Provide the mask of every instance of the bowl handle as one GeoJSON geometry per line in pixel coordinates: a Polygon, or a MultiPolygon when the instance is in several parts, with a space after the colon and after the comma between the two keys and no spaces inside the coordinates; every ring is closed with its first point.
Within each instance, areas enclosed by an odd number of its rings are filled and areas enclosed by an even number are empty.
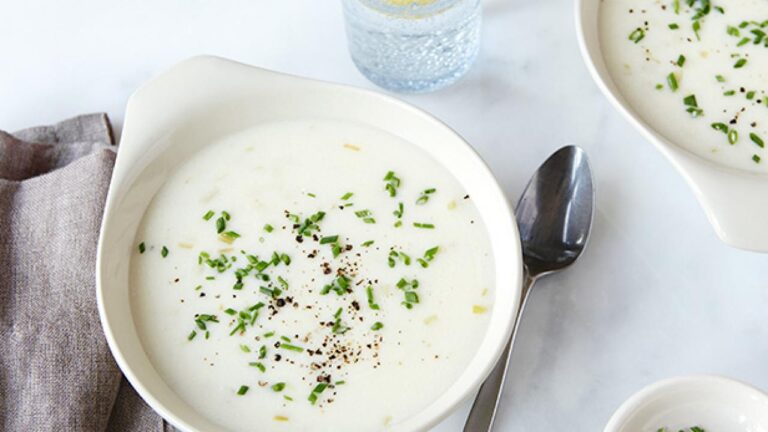
{"type": "Polygon", "coordinates": [[[729,245],[737,248],[759,252],[768,253],[768,177],[764,174],[752,173],[719,166],[692,155],[677,151],[677,155],[672,157],[678,168],[690,185],[720,239],[729,245]]]}

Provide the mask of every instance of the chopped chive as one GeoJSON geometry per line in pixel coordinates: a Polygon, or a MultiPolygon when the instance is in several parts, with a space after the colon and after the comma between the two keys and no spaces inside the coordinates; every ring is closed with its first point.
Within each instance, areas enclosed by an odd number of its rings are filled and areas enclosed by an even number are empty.
{"type": "Polygon", "coordinates": [[[316,195],[313,193],[306,193],[307,196],[314,198],[316,198],[316,195]]]}
{"type": "Polygon", "coordinates": [[[374,240],[369,240],[364,242],[360,245],[363,247],[368,247],[374,244],[374,240]]]}
{"type": "Polygon", "coordinates": [[[383,323],[377,321],[371,326],[371,330],[376,331],[377,331],[383,328],[384,327],[383,323]]]}
{"type": "Polygon", "coordinates": [[[285,279],[280,276],[277,276],[277,279],[283,288],[284,289],[288,289],[289,287],[289,285],[285,279]]]}
{"type": "Polygon", "coordinates": [[[327,385],[326,383],[320,383],[314,388],[313,389],[308,398],[308,399],[311,403],[313,406],[315,404],[320,394],[322,394],[325,389],[326,389],[327,385]]]}
{"type": "Polygon", "coordinates": [[[678,90],[677,89],[679,88],[677,79],[674,73],[670,73],[667,77],[667,83],[669,87],[673,92],[678,90]]]}
{"type": "Polygon", "coordinates": [[[241,344],[240,347],[241,350],[246,353],[250,353],[251,351],[251,350],[247,345],[243,344],[241,344]]]}
{"type": "Polygon", "coordinates": [[[724,77],[721,75],[716,75],[715,77],[718,82],[722,83],[726,81],[724,77]]]}
{"type": "Polygon", "coordinates": [[[354,194],[351,192],[347,192],[343,196],[342,195],[340,199],[346,201],[350,199],[354,194]]]}
{"type": "Polygon", "coordinates": [[[338,235],[334,235],[332,236],[325,236],[320,239],[319,243],[322,244],[327,244],[336,242],[338,239],[338,235]]]}
{"type": "Polygon", "coordinates": [[[286,336],[280,336],[280,339],[286,342],[291,342],[291,339],[286,336]]]}
{"type": "Polygon", "coordinates": [[[235,239],[241,237],[240,234],[234,231],[228,231],[222,234],[223,235],[232,239],[235,239]]]}
{"type": "Polygon", "coordinates": [[[221,213],[224,218],[227,221],[229,221],[231,218],[230,214],[226,211],[222,211],[221,213]]]}
{"type": "Polygon", "coordinates": [[[248,392],[249,388],[248,386],[243,385],[238,389],[237,394],[241,396],[244,395],[248,392]]]}
{"type": "Polygon", "coordinates": [[[168,256],[169,252],[168,248],[165,246],[163,246],[161,250],[161,256],[164,258],[168,256]]]}
{"type": "Polygon", "coordinates": [[[727,134],[729,129],[727,125],[723,123],[712,123],[711,126],[714,129],[718,131],[720,131],[726,134],[727,134]]]}
{"type": "Polygon", "coordinates": [[[229,308],[223,311],[229,315],[235,315],[236,313],[235,309],[229,308]]]}
{"type": "Polygon", "coordinates": [[[658,90],[662,90],[664,88],[663,84],[656,84],[655,88],[658,90]]]}
{"type": "Polygon", "coordinates": [[[752,160],[756,163],[760,163],[761,159],[759,155],[755,154],[752,156],[752,160]]]}
{"type": "Polygon", "coordinates": [[[700,21],[696,20],[698,21],[694,21],[692,25],[692,28],[697,39],[698,40],[700,41],[701,39],[699,32],[701,28],[701,26],[700,21]]]}
{"type": "Polygon", "coordinates": [[[202,289],[202,285],[198,285],[193,289],[196,291],[200,291],[198,290],[202,289]]]}
{"type": "Polygon", "coordinates": [[[208,276],[204,279],[209,280],[215,280],[215,276],[208,276]]]}
{"type": "Polygon", "coordinates": [[[747,100],[751,100],[754,99],[755,93],[757,92],[753,91],[750,91],[746,93],[746,98],[747,100]]]}
{"type": "Polygon", "coordinates": [[[266,232],[270,233],[274,230],[273,226],[269,224],[265,224],[263,228],[266,232]]]}
{"type": "Polygon", "coordinates": [[[401,181],[393,171],[388,171],[383,180],[386,182],[385,186],[385,190],[389,192],[390,197],[395,197],[397,194],[397,189],[400,187],[401,181]]]}
{"type": "Polygon", "coordinates": [[[728,133],[728,140],[731,145],[735,144],[738,140],[738,133],[735,129],[731,129],[728,133]]]}
{"type": "Polygon", "coordinates": [[[680,55],[677,60],[676,63],[679,67],[683,67],[685,63],[686,59],[687,58],[683,55],[680,55]]]}
{"type": "Polygon", "coordinates": [[[292,351],[299,352],[303,352],[304,348],[294,345],[286,343],[280,343],[280,348],[292,351]]]}
{"type": "Polygon", "coordinates": [[[219,234],[223,232],[226,228],[226,221],[224,217],[219,217],[216,221],[216,225],[217,233],[219,234]]]}
{"type": "Polygon", "coordinates": [[[211,219],[214,215],[216,213],[212,210],[208,210],[203,216],[203,220],[207,221],[211,219]]]}
{"type": "Polygon", "coordinates": [[[735,95],[736,91],[734,90],[728,90],[723,93],[724,96],[731,96],[735,95]]]}
{"type": "Polygon", "coordinates": [[[737,69],[741,68],[746,65],[747,61],[747,59],[745,58],[741,58],[735,63],[733,67],[737,69]]]}
{"type": "Polygon", "coordinates": [[[263,374],[266,370],[266,368],[262,363],[258,362],[250,362],[249,365],[255,367],[261,371],[263,374]]]}
{"type": "Polygon", "coordinates": [[[194,329],[188,336],[187,339],[189,341],[193,340],[196,337],[197,333],[194,329]]]}
{"type": "Polygon", "coordinates": [[[287,395],[284,395],[283,398],[288,401],[293,401],[293,398],[287,395]]]}
{"type": "Polygon", "coordinates": [[[425,223],[415,222],[414,221],[413,226],[417,228],[428,229],[434,229],[435,227],[434,225],[430,223],[425,223]]]}
{"type": "Polygon", "coordinates": [[[380,310],[380,306],[379,305],[375,303],[373,292],[373,287],[369,284],[366,289],[367,300],[369,307],[373,310],[380,310]]]}
{"type": "Polygon", "coordinates": [[[676,30],[679,29],[679,25],[676,23],[670,23],[668,26],[668,28],[672,30],[676,30]]]}
{"type": "Polygon", "coordinates": [[[416,201],[417,206],[418,205],[422,205],[427,203],[429,199],[429,195],[430,195],[436,192],[436,188],[430,188],[425,190],[424,190],[416,201]]]}
{"type": "MultiPolygon", "coordinates": [[[[259,349],[259,359],[263,359],[266,357],[267,353],[267,349],[266,345],[262,345],[259,349]]],[[[268,337],[265,333],[265,338],[269,338],[268,337]]]]}
{"type": "Polygon", "coordinates": [[[645,37],[645,33],[643,29],[638,27],[633,31],[630,34],[628,38],[630,40],[637,44],[638,43],[645,37]]]}
{"type": "Polygon", "coordinates": [[[141,242],[138,246],[139,253],[142,254],[144,253],[146,249],[145,244],[144,242],[141,242]]]}
{"type": "Polygon", "coordinates": [[[274,298],[278,297],[282,292],[280,289],[276,288],[271,289],[267,287],[263,286],[262,285],[259,289],[260,292],[274,298]]]}
{"type": "Polygon", "coordinates": [[[758,135],[754,133],[750,133],[749,136],[752,141],[758,146],[762,148],[764,148],[764,143],[763,139],[758,136],[758,135]]]}
{"type": "Polygon", "coordinates": [[[285,383],[281,382],[280,382],[271,386],[271,389],[276,392],[281,392],[285,387],[285,383]]]}

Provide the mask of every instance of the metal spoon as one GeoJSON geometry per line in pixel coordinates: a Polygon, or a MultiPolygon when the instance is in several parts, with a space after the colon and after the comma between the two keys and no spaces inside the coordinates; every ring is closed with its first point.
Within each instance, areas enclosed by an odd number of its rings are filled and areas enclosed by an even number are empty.
{"type": "Polygon", "coordinates": [[[538,278],[544,275],[564,269],[573,263],[585,248],[590,231],[594,204],[594,194],[590,167],[585,152],[574,145],[562,148],[549,157],[530,180],[516,207],[516,217],[521,237],[524,267],[524,276],[520,303],[510,339],[497,364],[479,390],[464,427],[464,432],[490,432],[492,428],[505,379],[510,354],[529,292],[538,278]]]}

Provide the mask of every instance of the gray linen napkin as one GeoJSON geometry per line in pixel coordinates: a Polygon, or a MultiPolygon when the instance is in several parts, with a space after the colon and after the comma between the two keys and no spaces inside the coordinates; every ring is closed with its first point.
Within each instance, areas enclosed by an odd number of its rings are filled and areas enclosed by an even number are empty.
{"type": "Polygon", "coordinates": [[[109,351],[100,326],[95,295],[95,254],[100,223],[115,157],[115,148],[109,121],[105,113],[79,116],[52,126],[31,128],[11,134],[0,132],[0,431],[159,431],[172,430],[137,395],[120,373],[109,351]]]}

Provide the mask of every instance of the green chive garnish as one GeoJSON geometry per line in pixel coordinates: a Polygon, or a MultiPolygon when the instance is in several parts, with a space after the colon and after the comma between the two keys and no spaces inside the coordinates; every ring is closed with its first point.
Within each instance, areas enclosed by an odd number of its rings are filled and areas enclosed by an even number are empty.
{"type": "Polygon", "coordinates": [[[645,33],[643,29],[638,27],[633,31],[630,34],[628,38],[630,40],[637,44],[638,43],[645,37],[645,33]]]}
{"type": "Polygon", "coordinates": [[[168,256],[169,252],[168,248],[165,246],[163,246],[161,250],[161,256],[164,258],[168,256]]]}
{"type": "Polygon", "coordinates": [[[281,382],[280,382],[271,386],[271,389],[276,392],[281,392],[285,387],[285,383],[281,382]]]}
{"type": "Polygon", "coordinates": [[[244,395],[248,392],[249,388],[248,386],[243,385],[238,389],[237,394],[241,396],[244,395]]]}
{"type": "Polygon", "coordinates": [[[674,73],[670,73],[667,77],[667,82],[669,87],[673,92],[678,90],[677,89],[679,88],[677,79],[674,73]]]}
{"type": "Polygon", "coordinates": [[[255,367],[261,371],[263,374],[266,370],[266,368],[262,363],[258,362],[250,362],[249,365],[255,367]]]}
{"type": "Polygon", "coordinates": [[[299,352],[303,352],[304,348],[294,345],[286,343],[280,343],[280,348],[292,351],[299,352]]]}
{"type": "Polygon", "coordinates": [[[750,133],[749,136],[752,141],[758,146],[762,148],[764,148],[764,143],[763,139],[758,136],[758,135],[754,133],[750,133]]]}
{"type": "Polygon", "coordinates": [[[377,321],[371,326],[371,330],[376,331],[377,331],[383,328],[384,327],[383,323],[377,321]]]}
{"type": "Polygon", "coordinates": [[[197,333],[197,332],[193,330],[188,336],[187,338],[189,342],[190,341],[192,340],[196,337],[197,333]]]}
{"type": "Polygon", "coordinates": [[[265,224],[263,228],[266,232],[270,233],[274,230],[273,226],[269,224],[265,224]]]}
{"type": "Polygon", "coordinates": [[[373,289],[371,285],[368,285],[366,289],[367,300],[369,307],[373,310],[380,310],[380,305],[376,304],[374,300],[373,289]]]}
{"type": "Polygon", "coordinates": [[[139,253],[142,254],[144,253],[146,249],[145,244],[144,242],[141,242],[138,246],[139,253]]]}
{"type": "Polygon", "coordinates": [[[413,226],[417,228],[428,229],[434,229],[435,227],[433,224],[429,223],[414,222],[413,225],[413,226]]]}
{"type": "Polygon", "coordinates": [[[321,238],[319,243],[321,244],[325,244],[334,243],[338,240],[338,235],[334,235],[332,236],[326,236],[321,238]]]}
{"type": "Polygon", "coordinates": [[[735,63],[733,67],[737,69],[741,68],[746,65],[747,61],[747,59],[745,58],[741,58],[735,63]]]}
{"type": "Polygon", "coordinates": [[[212,210],[208,210],[203,216],[203,219],[206,221],[210,220],[214,215],[216,213],[212,210]]]}

